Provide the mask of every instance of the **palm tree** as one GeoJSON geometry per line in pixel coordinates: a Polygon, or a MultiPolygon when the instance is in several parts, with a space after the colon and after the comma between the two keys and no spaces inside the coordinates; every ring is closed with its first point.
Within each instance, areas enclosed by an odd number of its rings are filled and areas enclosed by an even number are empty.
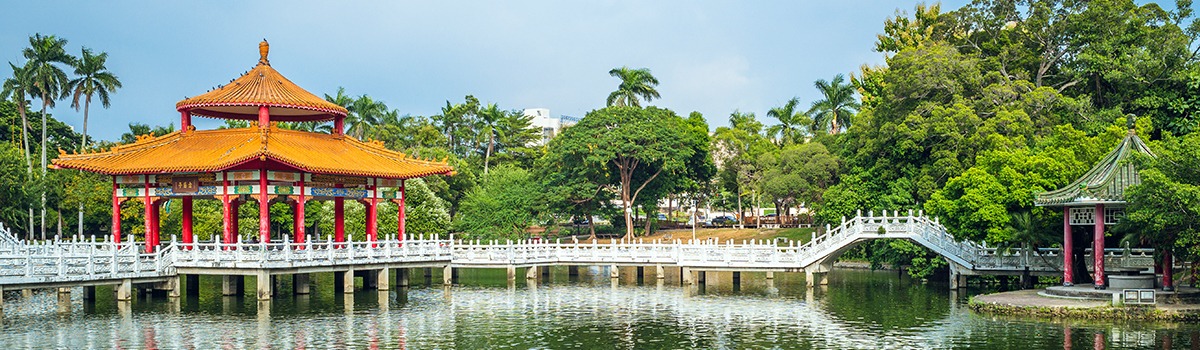
{"type": "Polygon", "coordinates": [[[481,135],[487,135],[488,143],[485,152],[484,175],[488,175],[490,157],[494,149],[496,137],[498,130],[498,125],[505,116],[506,112],[499,109],[495,103],[491,103],[479,111],[478,115],[480,119],[481,126],[479,131],[481,135]]]}
{"type": "MultiPolygon", "coordinates": [[[[68,41],[52,36],[44,36],[36,34],[29,38],[30,47],[23,50],[23,55],[28,61],[34,89],[42,101],[41,115],[42,119],[41,167],[43,176],[45,176],[47,165],[47,139],[46,135],[47,125],[46,108],[54,106],[56,100],[65,97],[66,86],[69,81],[65,72],[57,64],[71,65],[76,59],[65,52],[65,46],[68,41]]],[[[45,191],[42,195],[41,216],[41,229],[42,239],[45,239],[46,227],[45,223],[46,205],[45,191]]]]}
{"type": "Polygon", "coordinates": [[[814,116],[814,130],[827,128],[831,134],[837,134],[843,129],[850,127],[851,123],[851,118],[861,106],[854,96],[855,91],[852,85],[846,82],[843,74],[837,74],[832,81],[818,80],[813,84],[822,94],[824,98],[814,102],[809,113],[814,116]]]}
{"type": "MultiPolygon", "coordinates": [[[[26,113],[27,105],[27,96],[34,93],[33,80],[31,70],[27,65],[24,67],[18,67],[10,62],[9,64],[13,72],[13,77],[5,80],[3,84],[3,88],[0,92],[0,99],[7,99],[11,97],[17,106],[18,112],[21,118],[22,138],[22,150],[27,166],[27,177],[32,181],[32,163],[29,146],[29,124],[26,113]]],[[[28,224],[26,234],[26,239],[32,239],[34,214],[32,205],[28,209],[28,224]]]]}
{"type": "Polygon", "coordinates": [[[0,92],[0,99],[11,99],[17,106],[19,116],[20,114],[22,125],[22,149],[27,165],[27,174],[32,174],[32,162],[30,157],[28,129],[29,131],[29,124],[26,113],[27,105],[27,96],[34,91],[32,79],[29,67],[18,67],[10,62],[9,64],[13,72],[13,77],[5,80],[3,84],[3,88],[0,92]]]}
{"type": "Polygon", "coordinates": [[[339,87],[335,95],[331,96],[328,94],[323,94],[326,101],[333,103],[347,109],[348,111],[346,119],[350,119],[351,118],[349,110],[355,99],[345,93],[344,87],[339,87]]]}
{"type": "Polygon", "coordinates": [[[793,98],[782,106],[773,108],[767,112],[767,116],[778,119],[780,123],[767,129],[767,132],[770,138],[778,140],[778,146],[781,148],[788,144],[798,142],[798,139],[805,134],[804,128],[812,122],[807,113],[796,110],[799,104],[798,98],[793,98]]]}
{"type": "Polygon", "coordinates": [[[388,110],[387,106],[381,101],[377,101],[365,94],[358,98],[347,108],[354,117],[353,118],[347,117],[347,129],[350,134],[356,138],[362,139],[372,127],[378,125],[383,117],[387,114],[388,110]]]}
{"type": "Polygon", "coordinates": [[[609,71],[610,76],[616,77],[622,80],[616,91],[612,92],[608,97],[607,102],[607,106],[627,106],[640,107],[639,97],[648,102],[652,99],[661,97],[655,89],[659,82],[651,73],[648,68],[633,69],[624,66],[619,68],[615,68],[609,71]]]}
{"type": "Polygon", "coordinates": [[[74,71],[76,78],[68,82],[67,89],[73,96],[71,107],[78,111],[81,97],[83,97],[83,109],[84,113],[82,138],[81,139],[80,151],[86,150],[87,136],[87,129],[89,117],[89,109],[93,94],[98,96],[104,108],[108,108],[110,104],[109,94],[114,92],[122,86],[116,75],[106,69],[107,53],[102,52],[93,56],[91,49],[83,48],[81,57],[75,62],[74,71]]]}

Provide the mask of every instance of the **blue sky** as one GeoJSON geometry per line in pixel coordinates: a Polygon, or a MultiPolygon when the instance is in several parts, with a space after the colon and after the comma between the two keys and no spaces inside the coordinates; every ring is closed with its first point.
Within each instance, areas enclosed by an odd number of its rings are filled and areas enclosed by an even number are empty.
{"type": "MultiPolygon", "coordinates": [[[[798,96],[806,106],[818,97],[812,81],[857,71],[862,64],[881,64],[884,56],[871,50],[884,20],[899,10],[911,11],[917,1],[872,1],[739,1],[695,2],[664,1],[346,2],[338,1],[84,2],[26,1],[12,7],[0,26],[0,61],[24,63],[20,53],[33,33],[53,34],[68,39],[68,51],[78,56],[81,46],[110,53],[108,67],[120,77],[125,87],[116,93],[108,110],[93,105],[89,133],[101,139],[115,139],[131,121],[155,125],[179,122],[173,104],[237,77],[257,63],[257,43],[265,37],[271,44],[271,65],[293,81],[317,95],[334,92],[341,85],[352,95],[368,94],[407,115],[436,115],[447,100],[459,103],[468,93],[506,109],[545,107],[555,115],[579,116],[604,105],[605,98],[619,83],[606,72],[615,66],[648,67],[659,80],[662,99],[652,102],[680,113],[703,112],[713,128],[727,124],[728,115],[735,110],[757,113],[766,125],[765,110],[798,96]]],[[[52,113],[79,130],[83,114],[70,109],[65,101],[52,113]]],[[[944,11],[960,7],[967,1],[945,1],[944,11]]],[[[214,120],[200,120],[198,128],[216,127],[214,120]]],[[[0,70],[0,79],[12,73],[0,70]]]]}

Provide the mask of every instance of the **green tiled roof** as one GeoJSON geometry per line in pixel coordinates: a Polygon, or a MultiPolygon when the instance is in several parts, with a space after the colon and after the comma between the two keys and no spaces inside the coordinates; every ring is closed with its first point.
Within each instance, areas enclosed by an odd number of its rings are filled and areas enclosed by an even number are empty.
{"type": "Polygon", "coordinates": [[[1083,205],[1103,203],[1124,203],[1124,190],[1129,186],[1140,184],[1140,178],[1137,171],[1131,163],[1125,162],[1134,152],[1155,156],[1142,140],[1131,130],[1116,148],[1106,156],[1080,178],[1062,188],[1052,191],[1040,193],[1035,196],[1034,204],[1038,206],[1060,206],[1083,205]]]}

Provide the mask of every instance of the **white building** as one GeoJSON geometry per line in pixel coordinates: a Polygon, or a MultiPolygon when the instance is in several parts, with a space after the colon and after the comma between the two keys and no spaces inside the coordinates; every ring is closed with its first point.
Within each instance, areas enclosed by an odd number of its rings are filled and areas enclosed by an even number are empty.
{"type": "Polygon", "coordinates": [[[578,119],[566,116],[552,117],[548,108],[528,108],[523,111],[524,115],[532,118],[531,123],[531,127],[540,130],[541,139],[534,144],[536,145],[545,145],[551,139],[560,133],[563,128],[576,124],[578,119]]]}

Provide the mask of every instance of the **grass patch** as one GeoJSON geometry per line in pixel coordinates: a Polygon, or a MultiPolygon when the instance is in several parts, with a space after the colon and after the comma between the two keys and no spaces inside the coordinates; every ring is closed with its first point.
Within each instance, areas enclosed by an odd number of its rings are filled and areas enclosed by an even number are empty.
{"type": "Polygon", "coordinates": [[[810,241],[815,230],[815,228],[786,228],[767,232],[775,233],[773,238],[782,237],[796,241],[800,244],[810,241]]]}

